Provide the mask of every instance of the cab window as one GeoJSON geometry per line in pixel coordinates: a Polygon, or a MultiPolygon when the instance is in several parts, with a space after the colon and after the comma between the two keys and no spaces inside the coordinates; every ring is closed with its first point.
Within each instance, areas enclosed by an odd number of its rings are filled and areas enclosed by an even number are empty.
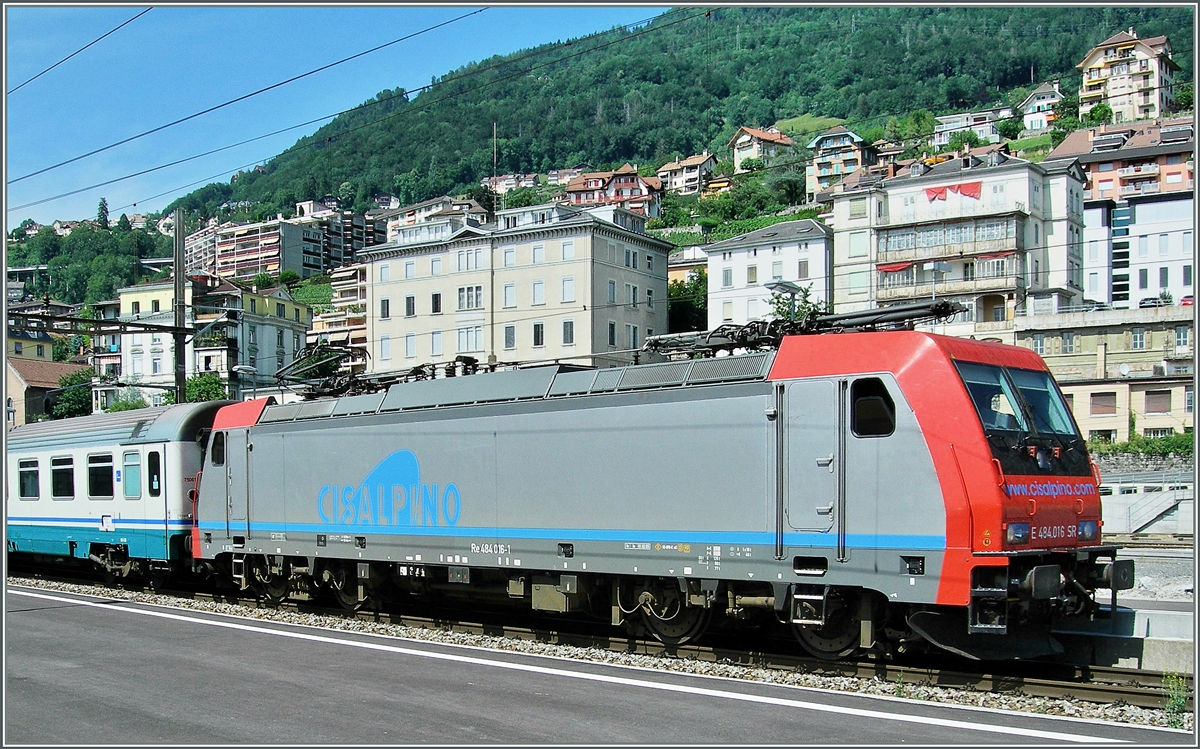
{"type": "Polygon", "coordinates": [[[878,378],[865,378],[854,381],[851,386],[852,417],[851,422],[853,434],[858,437],[879,437],[891,435],[895,430],[895,405],[882,380],[878,378]]]}
{"type": "Polygon", "coordinates": [[[218,466],[224,465],[225,459],[225,432],[218,432],[213,435],[211,450],[211,465],[218,466]]]}

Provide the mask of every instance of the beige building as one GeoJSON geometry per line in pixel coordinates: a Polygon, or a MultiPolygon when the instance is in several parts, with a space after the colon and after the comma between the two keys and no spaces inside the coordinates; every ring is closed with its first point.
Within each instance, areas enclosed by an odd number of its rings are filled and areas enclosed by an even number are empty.
{"type": "Polygon", "coordinates": [[[1040,315],[1068,308],[1082,294],[1083,172],[1073,159],[1034,164],[996,149],[979,156],[969,153],[914,162],[890,177],[832,194],[833,206],[827,218],[834,231],[833,299],[836,313],[947,297],[966,306],[966,311],[935,330],[951,335],[986,337],[1012,342],[1013,318],[1028,309],[1040,315]]]}
{"type": "Polygon", "coordinates": [[[391,243],[366,252],[366,335],[370,349],[369,372],[402,371],[424,363],[444,364],[461,355],[496,364],[557,360],[602,366],[629,363],[646,336],[667,332],[667,254],[674,246],[644,234],[645,216],[615,207],[580,210],[559,204],[547,204],[497,212],[497,223],[480,226],[463,223],[445,240],[391,243]]]}
{"type": "Polygon", "coordinates": [[[26,331],[8,330],[5,335],[7,354],[9,358],[19,358],[52,361],[53,357],[53,338],[44,331],[26,331]]]}
{"type": "Polygon", "coordinates": [[[749,158],[767,159],[786,153],[790,153],[796,144],[792,139],[773,126],[763,129],[741,126],[734,134],[725,146],[731,149],[736,174],[742,172],[742,162],[749,158]]]}
{"type": "Polygon", "coordinates": [[[708,175],[712,174],[716,167],[716,158],[706,150],[701,154],[695,155],[682,159],[676,159],[663,165],[658,169],[657,174],[664,190],[684,195],[699,194],[706,182],[708,175]]]}
{"type": "Polygon", "coordinates": [[[1068,398],[1083,435],[1117,442],[1129,439],[1131,415],[1135,433],[1150,437],[1191,431],[1193,423],[1194,326],[1191,307],[1163,307],[1127,310],[1106,310],[1017,318],[1016,342],[1042,355],[1068,398]]]}
{"type": "Polygon", "coordinates": [[[1079,113],[1081,118],[1089,113],[1097,104],[1105,103],[1113,110],[1113,121],[1119,123],[1162,117],[1175,109],[1175,74],[1180,68],[1172,59],[1172,50],[1167,36],[1161,36],[1139,39],[1134,28],[1114,35],[1090,50],[1076,67],[1082,71],[1083,77],[1079,91],[1079,113]]]}
{"type": "Polygon", "coordinates": [[[45,397],[48,392],[58,388],[60,377],[91,368],[85,365],[55,362],[46,360],[22,358],[8,358],[6,362],[6,427],[10,428],[38,420],[45,414],[45,397]]]}

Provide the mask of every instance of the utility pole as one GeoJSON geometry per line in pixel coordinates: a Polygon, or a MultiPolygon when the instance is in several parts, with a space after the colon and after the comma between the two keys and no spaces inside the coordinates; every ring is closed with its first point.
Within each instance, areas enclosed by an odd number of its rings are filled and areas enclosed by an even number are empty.
{"type": "MultiPolygon", "coordinates": [[[[185,306],[184,239],[184,214],[182,208],[176,208],[174,214],[174,326],[178,331],[185,327],[185,306]]],[[[185,334],[181,332],[173,332],[174,350],[174,374],[176,394],[175,403],[186,403],[186,377],[185,334]]]]}

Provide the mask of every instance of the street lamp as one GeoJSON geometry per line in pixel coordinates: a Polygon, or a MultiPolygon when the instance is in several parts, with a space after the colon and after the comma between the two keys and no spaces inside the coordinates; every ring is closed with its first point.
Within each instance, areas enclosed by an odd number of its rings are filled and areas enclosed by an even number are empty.
{"type": "Polygon", "coordinates": [[[949,273],[951,269],[950,263],[946,262],[925,262],[922,269],[929,271],[933,271],[932,284],[932,295],[933,301],[936,301],[936,281],[938,272],[949,273]]]}
{"type": "Polygon", "coordinates": [[[792,282],[784,280],[774,280],[763,285],[765,288],[773,293],[779,293],[788,295],[789,299],[789,313],[788,317],[789,321],[794,321],[795,317],[795,301],[796,295],[802,292],[802,288],[796,284],[792,282]]]}
{"type": "Polygon", "coordinates": [[[255,367],[248,365],[238,365],[231,368],[231,371],[239,374],[240,375],[250,375],[252,380],[252,400],[256,399],[257,377],[259,373],[255,367]]]}

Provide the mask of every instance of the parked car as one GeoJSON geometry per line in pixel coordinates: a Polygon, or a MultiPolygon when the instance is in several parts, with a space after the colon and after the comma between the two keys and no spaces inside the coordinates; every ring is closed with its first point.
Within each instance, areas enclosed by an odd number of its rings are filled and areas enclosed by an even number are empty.
{"type": "Polygon", "coordinates": [[[1140,300],[1139,304],[1139,308],[1147,308],[1169,306],[1170,303],[1166,300],[1160,297],[1148,297],[1140,300]]]}
{"type": "Polygon", "coordinates": [[[1187,295],[1182,297],[1179,303],[1181,307],[1182,306],[1193,306],[1194,302],[1194,298],[1193,295],[1187,295]]]}

